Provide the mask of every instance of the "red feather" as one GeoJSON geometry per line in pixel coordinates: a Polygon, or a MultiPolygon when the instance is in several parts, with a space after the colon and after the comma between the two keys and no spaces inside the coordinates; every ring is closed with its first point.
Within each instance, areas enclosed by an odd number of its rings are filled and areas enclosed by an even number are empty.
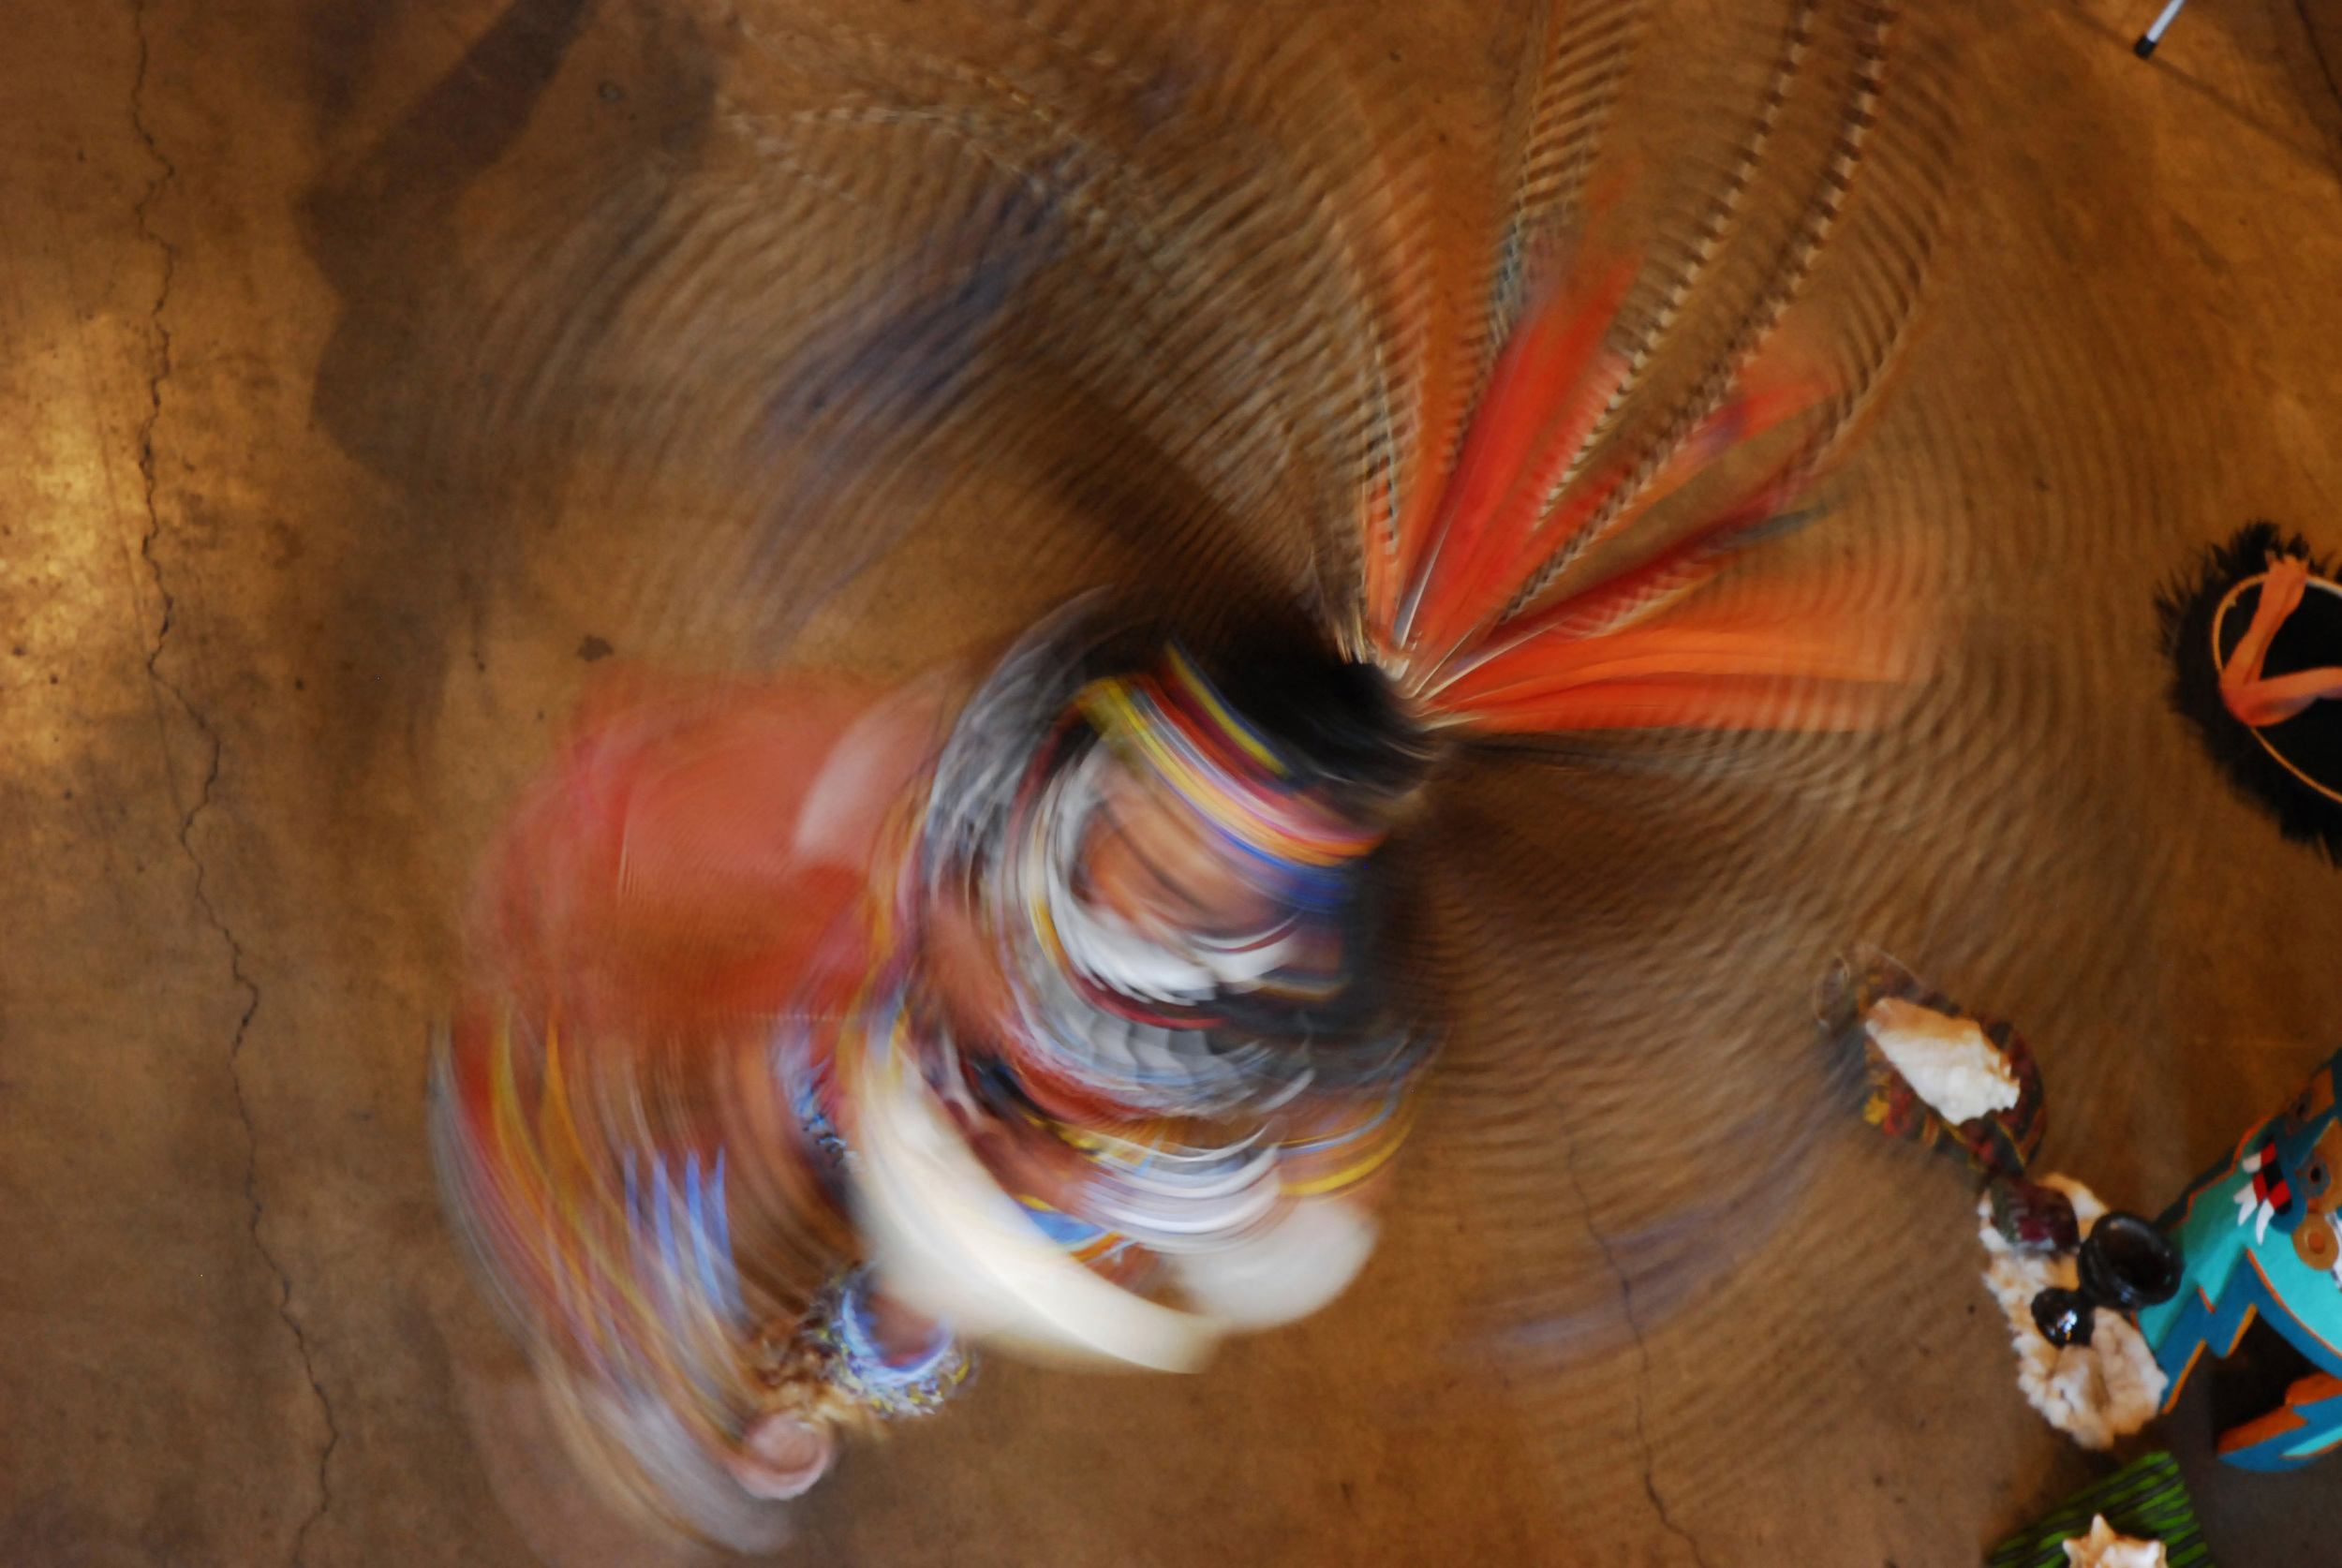
{"type": "Polygon", "coordinates": [[[1527,311],[1505,343],[1442,495],[1428,549],[1400,621],[1399,642],[1417,650],[1451,646],[1504,604],[1535,568],[1526,550],[1552,485],[1574,457],[1625,369],[1623,359],[1603,351],[1603,341],[1635,274],[1635,264],[1610,266],[1586,288],[1555,289],[1527,311]]]}

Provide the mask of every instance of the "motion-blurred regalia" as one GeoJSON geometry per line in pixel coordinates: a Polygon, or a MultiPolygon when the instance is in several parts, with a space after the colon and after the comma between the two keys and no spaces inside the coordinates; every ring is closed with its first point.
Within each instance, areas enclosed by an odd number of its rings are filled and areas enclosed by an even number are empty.
{"type": "MultiPolygon", "coordinates": [[[[1361,1269],[1458,1015],[1433,954],[1460,939],[1429,889],[1449,780],[1490,747],[1563,762],[1633,735],[1834,734],[1877,725],[1924,670],[1927,594],[1837,541],[1831,485],[1904,342],[1934,235],[1934,127],[1925,93],[1900,140],[1886,111],[1901,21],[1886,7],[1806,4],[1681,70],[1633,4],[1571,7],[1530,30],[1495,160],[1470,168],[1407,135],[1397,71],[1304,28],[984,11],[955,53],[902,20],[760,9],[739,16],[713,145],[659,194],[670,244],[630,252],[594,335],[499,316],[482,326],[483,360],[526,340],[535,377],[482,423],[516,443],[549,438],[534,400],[648,362],[661,373],[560,421],[572,463],[696,548],[711,475],[739,476],[736,586],[791,626],[909,525],[1003,474],[1039,474],[1124,540],[1114,574],[1018,634],[906,682],[787,667],[722,681],[627,670],[602,679],[488,855],[472,920],[470,980],[437,1062],[435,1123],[446,1203],[589,1470],[638,1511],[714,1538],[820,1478],[845,1435],[939,1409],[986,1345],[1058,1363],[1195,1368],[1223,1336],[1295,1321],[1333,1298],[1361,1269]],[[768,307],[754,333],[687,307],[711,288],[768,307]],[[654,286],[688,252],[702,292],[654,286]],[[1675,155],[1627,124],[1672,127],[1675,155]]],[[[630,186],[571,223],[580,234],[645,199],[630,186]]],[[[531,252],[556,280],[590,244],[531,252]]]]}

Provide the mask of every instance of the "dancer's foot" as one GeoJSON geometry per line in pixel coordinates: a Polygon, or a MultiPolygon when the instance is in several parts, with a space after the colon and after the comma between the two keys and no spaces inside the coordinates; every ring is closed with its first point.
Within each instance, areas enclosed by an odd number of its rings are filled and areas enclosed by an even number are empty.
{"type": "Polygon", "coordinates": [[[764,1416],[749,1429],[738,1456],[730,1460],[732,1472],[745,1491],[760,1499],[782,1500],[799,1497],[820,1481],[835,1457],[836,1442],[829,1433],[788,1415],[764,1416]]]}

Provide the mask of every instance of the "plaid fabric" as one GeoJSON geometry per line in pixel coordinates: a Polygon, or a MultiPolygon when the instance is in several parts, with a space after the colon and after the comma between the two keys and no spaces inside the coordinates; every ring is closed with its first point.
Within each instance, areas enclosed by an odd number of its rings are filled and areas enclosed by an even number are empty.
{"type": "Polygon", "coordinates": [[[2136,1460],[2106,1479],[2072,1496],[2043,1519],[2003,1541],[1989,1557],[1986,1568],[2068,1568],[2063,1542],[2089,1533],[2094,1516],[2103,1515],[2116,1531],[2131,1538],[2163,1542],[2170,1568],[2215,1568],[2204,1543],[2176,1459],[2169,1453],[2155,1453],[2136,1460]]]}

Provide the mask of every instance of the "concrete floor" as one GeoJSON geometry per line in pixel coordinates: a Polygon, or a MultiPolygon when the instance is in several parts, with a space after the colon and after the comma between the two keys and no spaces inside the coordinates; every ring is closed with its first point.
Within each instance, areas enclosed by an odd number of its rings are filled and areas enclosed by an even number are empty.
{"type": "MultiPolygon", "coordinates": [[[[2335,878],[2227,794],[2160,702],[2150,599],[2200,543],[2265,514],[2340,549],[2342,260],[2342,28],[2319,6],[2197,0],[2150,67],[2127,53],[2147,5],[1980,0],[1937,18],[1965,138],[1926,330],[1848,481],[1855,525],[1919,540],[1952,632],[1945,673],[1893,732],[1852,747],[1756,746],[1595,770],[1486,762],[1460,772],[1433,849],[1486,918],[1470,927],[1471,1019],[1374,1269],[1335,1310],[1182,1381],[1089,1381],[995,1365],[960,1411],[854,1457],[794,1517],[793,1561],[885,1564],[1958,1564],[2097,1472],[2018,1398],[1953,1172],[1872,1138],[1812,1052],[1803,992],[1837,942],[1868,938],[2029,1033],[2051,1083],[2050,1163],[2150,1211],[2327,1052],[2342,990],[2335,878]]],[[[686,1564],[711,1555],[635,1536],[578,1493],[439,1222],[419,1122],[424,1056],[454,973],[467,866],[601,653],[703,666],[772,652],[908,671],[1102,577],[1149,571],[1146,542],[981,526],[984,495],[963,496],[834,594],[838,556],[792,558],[787,609],[721,591],[720,506],[662,491],[661,527],[628,526],[611,487],[563,490],[501,436],[482,350],[558,327],[464,313],[508,301],[465,193],[556,217],[578,169],[723,171],[697,126],[740,36],[719,14],[661,6],[347,0],[47,7],[16,0],[0,33],[0,1564],[686,1564]]],[[[1519,7],[1337,8],[1327,36],[1395,67],[1460,169],[1490,139],[1519,7]]],[[[2201,1389],[2171,1425],[2228,1568],[2329,1563],[2342,1466],[2246,1478],[2209,1462],[2201,1389]]]]}

